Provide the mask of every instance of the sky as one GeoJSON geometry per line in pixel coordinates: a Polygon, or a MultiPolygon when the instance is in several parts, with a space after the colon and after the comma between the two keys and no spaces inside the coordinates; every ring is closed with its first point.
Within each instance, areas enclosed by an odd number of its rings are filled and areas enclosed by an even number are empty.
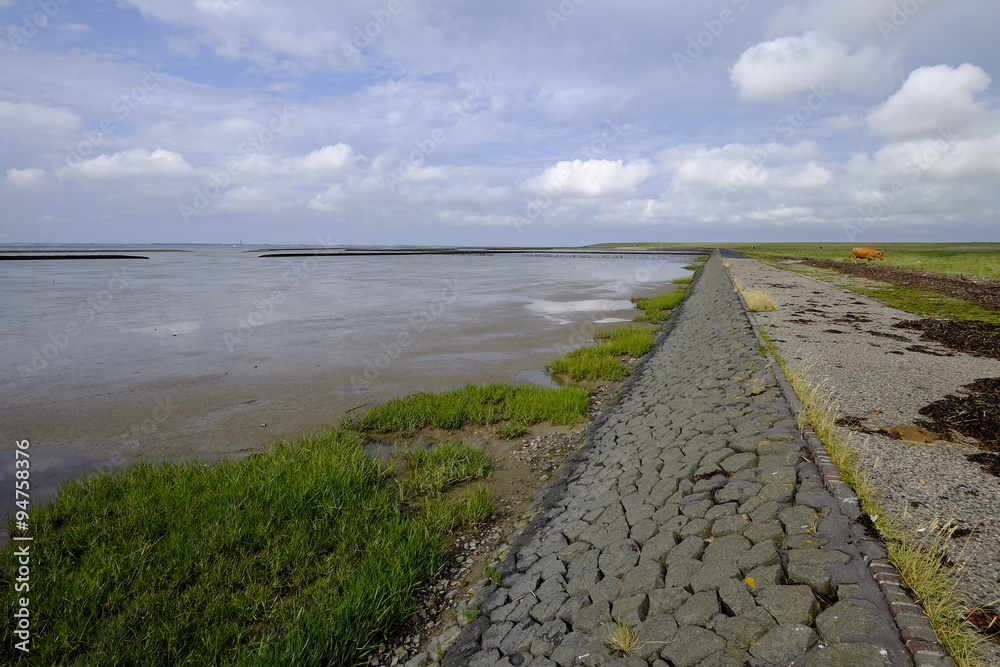
{"type": "Polygon", "coordinates": [[[865,245],[888,241],[997,241],[1000,224],[1000,47],[1000,3],[977,0],[618,0],[614,3],[595,0],[297,0],[0,0],[0,224],[0,243],[146,243],[576,245],[604,242],[829,241],[865,245]]]}

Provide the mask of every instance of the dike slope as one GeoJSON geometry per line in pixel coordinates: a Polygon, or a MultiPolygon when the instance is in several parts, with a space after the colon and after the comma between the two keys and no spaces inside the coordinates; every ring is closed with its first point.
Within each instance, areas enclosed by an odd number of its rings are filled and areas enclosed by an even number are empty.
{"type": "MultiPolygon", "coordinates": [[[[915,657],[902,641],[888,604],[869,569],[885,555],[849,518],[858,512],[849,498],[829,494],[773,369],[762,352],[718,251],[704,267],[652,356],[636,373],[620,401],[593,426],[583,447],[562,467],[536,517],[516,540],[499,568],[499,584],[489,582],[477,595],[479,614],[448,648],[440,662],[445,666],[528,665],[535,667],[614,664],[618,667],[723,665],[798,665],[807,667],[913,665],[915,657]],[[635,633],[628,655],[614,644],[613,630],[626,626],[635,633]]],[[[916,656],[917,665],[954,664],[934,650],[932,632],[916,656]]],[[[437,663],[436,656],[423,656],[412,664],[437,663]]]]}

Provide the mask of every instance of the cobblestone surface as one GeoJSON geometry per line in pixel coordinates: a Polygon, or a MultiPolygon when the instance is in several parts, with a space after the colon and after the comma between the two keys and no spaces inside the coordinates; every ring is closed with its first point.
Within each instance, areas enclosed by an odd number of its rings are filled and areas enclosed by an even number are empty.
{"type": "Polygon", "coordinates": [[[837,499],[826,491],[790,409],[746,319],[718,252],[705,266],[657,350],[639,370],[621,402],[592,431],[584,448],[563,467],[541,510],[499,565],[499,582],[484,586],[477,595],[479,617],[467,624],[443,656],[443,665],[524,665],[529,667],[612,664],[617,666],[772,665],[913,665],[913,660],[898,635],[889,609],[867,566],[881,552],[853,530],[837,499]],[[613,636],[625,626],[635,634],[628,652],[613,636]]]}

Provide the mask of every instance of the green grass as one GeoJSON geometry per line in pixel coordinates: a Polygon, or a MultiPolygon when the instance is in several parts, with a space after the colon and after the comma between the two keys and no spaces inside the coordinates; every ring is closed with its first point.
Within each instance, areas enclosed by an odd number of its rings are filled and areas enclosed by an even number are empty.
{"type": "Polygon", "coordinates": [[[662,322],[669,318],[672,310],[677,307],[684,298],[685,294],[683,290],[680,289],[675,292],[651,298],[635,298],[631,301],[639,308],[645,311],[644,314],[635,317],[633,321],[642,322],[662,322]]]}
{"type": "MultiPolygon", "coordinates": [[[[391,477],[390,466],[367,457],[357,433],[330,430],[276,446],[271,451],[236,462],[144,464],[67,483],[54,501],[32,512],[31,574],[32,664],[139,665],[355,665],[413,611],[413,594],[421,584],[439,573],[443,565],[443,534],[459,523],[482,520],[491,510],[489,496],[481,491],[456,500],[432,494],[422,508],[407,504],[391,477]]],[[[0,553],[0,581],[4,618],[13,618],[16,559],[13,548],[0,553]]],[[[481,461],[456,473],[455,453],[426,455],[420,464],[429,469],[437,465],[453,471],[443,476],[451,483],[483,472],[481,461]]],[[[3,623],[0,663],[14,664],[21,655],[13,646],[12,623],[3,623]]]]}
{"type": "Polygon", "coordinates": [[[680,284],[684,285],[693,283],[694,277],[685,277],[683,278],[678,278],[673,281],[674,284],[680,284]]]}
{"type": "Polygon", "coordinates": [[[882,243],[860,240],[855,243],[792,243],[756,244],[752,249],[749,244],[737,244],[725,246],[750,256],[761,259],[807,258],[840,260],[847,262],[851,261],[851,247],[870,246],[884,251],[885,258],[874,263],[941,273],[982,276],[1000,278],[1000,244],[990,243],[936,243],[932,244],[882,243]]]}
{"type": "Polygon", "coordinates": [[[441,393],[420,393],[392,400],[385,404],[375,407],[353,420],[346,421],[345,426],[363,431],[412,433],[424,427],[433,426],[453,431],[468,424],[488,426],[504,421],[520,429],[546,420],[554,424],[575,424],[587,414],[589,394],[587,390],[579,387],[552,389],[528,385],[516,386],[497,384],[484,385],[469,385],[460,389],[441,393]]]}
{"type": "Polygon", "coordinates": [[[698,263],[697,264],[693,264],[682,267],[687,270],[695,271],[701,268],[702,264],[698,263]]]}
{"type": "Polygon", "coordinates": [[[488,454],[482,450],[463,443],[444,442],[431,449],[412,449],[404,452],[403,459],[411,471],[406,481],[406,486],[421,494],[439,494],[455,485],[463,482],[486,477],[491,469],[491,462],[488,454]]]}
{"type": "MultiPolygon", "coordinates": [[[[548,364],[547,369],[550,373],[567,375],[573,381],[623,380],[631,373],[625,359],[640,357],[652,349],[655,339],[656,329],[646,326],[631,326],[600,332],[595,337],[596,345],[574,349],[562,357],[548,364]]],[[[644,313],[634,318],[634,322],[661,323],[670,317],[672,310],[678,306],[685,296],[685,285],[679,285],[676,292],[649,298],[638,297],[631,300],[644,313]]]]}
{"type": "Polygon", "coordinates": [[[925,317],[971,320],[1000,323],[1000,313],[985,309],[975,303],[934,292],[876,282],[844,274],[828,269],[801,264],[786,264],[772,256],[762,256],[761,260],[774,266],[832,284],[856,293],[865,295],[879,300],[894,308],[925,317]]]}
{"type": "Polygon", "coordinates": [[[989,310],[971,302],[942,294],[906,287],[885,284],[874,287],[867,287],[856,285],[847,285],[846,290],[872,297],[882,301],[892,307],[924,317],[972,320],[1000,323],[1000,312],[989,310]]]}

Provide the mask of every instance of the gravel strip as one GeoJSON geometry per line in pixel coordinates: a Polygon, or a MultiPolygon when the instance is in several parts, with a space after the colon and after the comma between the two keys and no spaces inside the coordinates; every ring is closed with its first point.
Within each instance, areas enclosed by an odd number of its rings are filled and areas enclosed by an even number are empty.
{"type": "MultiPolygon", "coordinates": [[[[780,355],[814,382],[822,382],[831,392],[839,412],[850,419],[843,431],[859,449],[861,466],[870,474],[880,495],[880,505],[915,531],[922,530],[955,563],[954,578],[960,603],[968,610],[997,603],[1000,590],[1000,478],[984,473],[981,466],[966,458],[981,452],[970,442],[912,442],[880,434],[927,419],[917,411],[950,395],[963,395],[963,387],[979,378],[1000,377],[1000,361],[960,353],[921,338],[921,332],[893,327],[899,322],[920,319],[867,297],[749,259],[729,258],[731,274],[752,288],[765,289],[781,306],[778,311],[753,314],[779,348],[780,355]],[[958,531],[934,529],[948,523],[958,531]]],[[[987,644],[987,663],[1000,665],[1000,645],[987,644]]],[[[927,434],[914,431],[906,436],[916,440],[927,434]]]]}
{"type": "MultiPolygon", "coordinates": [[[[530,665],[534,667],[607,664],[668,667],[703,665],[913,665],[913,658],[898,636],[889,607],[867,567],[882,555],[881,548],[853,528],[838,498],[828,493],[770,366],[763,356],[717,252],[703,269],[659,345],[625,390],[625,397],[594,425],[584,446],[560,469],[538,514],[516,540],[498,568],[499,583],[487,582],[476,595],[478,612],[444,653],[442,665],[530,665]],[[611,646],[610,633],[620,622],[637,631],[629,656],[611,646]]],[[[438,663],[435,650],[409,661],[408,667],[438,663]]],[[[950,664],[949,659],[927,659],[921,665],[950,664]]]]}

